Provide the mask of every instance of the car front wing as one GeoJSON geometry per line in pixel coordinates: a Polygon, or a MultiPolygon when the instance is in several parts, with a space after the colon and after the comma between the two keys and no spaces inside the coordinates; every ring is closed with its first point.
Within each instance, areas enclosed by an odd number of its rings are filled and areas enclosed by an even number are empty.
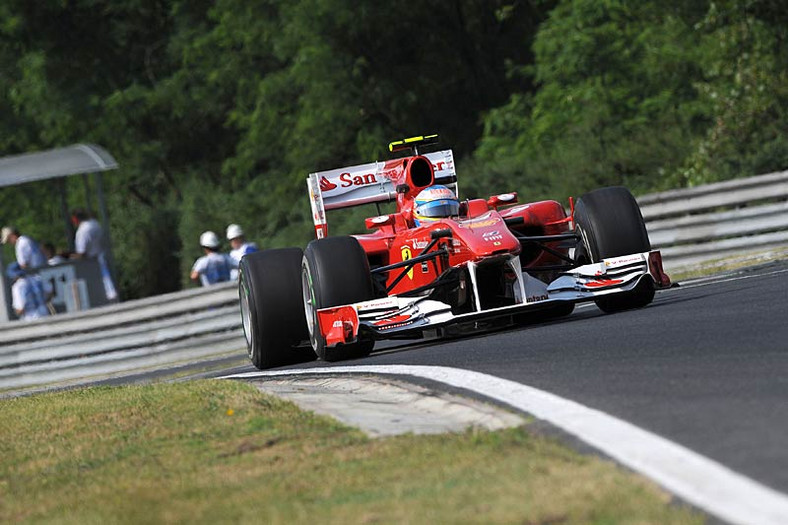
{"type": "MultiPolygon", "coordinates": [[[[670,279],[663,271],[661,253],[657,250],[619,257],[604,259],[600,262],[577,267],[562,274],[548,285],[524,272],[520,273],[514,295],[515,304],[460,314],[452,313],[450,305],[427,297],[410,297],[392,296],[348,305],[319,309],[317,313],[319,327],[328,347],[355,342],[361,333],[366,337],[378,339],[417,337],[429,330],[442,328],[448,325],[479,321],[530,312],[534,312],[563,303],[576,303],[594,300],[607,295],[624,293],[634,290],[646,278],[658,289],[670,287],[670,279]]],[[[512,267],[519,267],[519,258],[512,256],[512,267]]],[[[469,263],[471,276],[475,275],[475,264],[469,263]]],[[[476,287],[475,279],[471,278],[472,286],[476,287]]],[[[473,291],[478,298],[478,289],[473,291]]]]}

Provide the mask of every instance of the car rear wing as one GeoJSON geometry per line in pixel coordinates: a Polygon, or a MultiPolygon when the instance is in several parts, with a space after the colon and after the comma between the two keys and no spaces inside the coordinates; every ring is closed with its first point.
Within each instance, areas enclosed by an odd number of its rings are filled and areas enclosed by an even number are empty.
{"type": "MultiPolygon", "coordinates": [[[[327,236],[327,228],[326,211],[372,203],[396,201],[396,182],[384,175],[385,162],[380,161],[371,163],[319,172],[310,174],[307,180],[312,215],[317,239],[327,236]]],[[[448,186],[457,194],[456,174],[452,150],[445,150],[421,155],[430,161],[433,167],[435,183],[448,186]]]]}

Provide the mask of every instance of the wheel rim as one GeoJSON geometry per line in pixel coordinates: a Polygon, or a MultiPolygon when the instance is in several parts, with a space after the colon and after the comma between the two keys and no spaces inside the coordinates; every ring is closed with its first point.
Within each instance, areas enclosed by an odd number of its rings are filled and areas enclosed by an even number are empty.
{"type": "Polygon", "coordinates": [[[311,275],[308,267],[305,263],[302,267],[302,296],[304,307],[306,322],[309,334],[311,340],[314,336],[315,324],[315,301],[311,275]]]}
{"type": "Polygon", "coordinates": [[[251,310],[249,302],[249,292],[245,281],[243,272],[240,273],[240,285],[241,295],[240,300],[241,314],[244,334],[247,344],[248,352],[250,356],[252,355],[253,341],[253,332],[251,324],[251,310]]]}

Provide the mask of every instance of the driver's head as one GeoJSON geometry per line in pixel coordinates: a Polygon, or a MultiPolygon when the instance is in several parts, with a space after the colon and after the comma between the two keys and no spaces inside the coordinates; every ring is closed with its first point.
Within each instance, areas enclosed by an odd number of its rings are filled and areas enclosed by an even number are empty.
{"type": "Polygon", "coordinates": [[[421,225],[426,222],[430,222],[449,217],[459,215],[459,201],[452,191],[448,188],[442,185],[433,185],[421,191],[416,198],[414,202],[413,214],[416,226],[421,225]]]}

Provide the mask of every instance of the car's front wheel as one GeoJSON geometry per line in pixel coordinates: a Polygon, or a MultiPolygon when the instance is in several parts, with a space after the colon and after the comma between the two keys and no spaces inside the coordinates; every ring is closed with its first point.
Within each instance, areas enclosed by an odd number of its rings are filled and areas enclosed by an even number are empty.
{"type": "MultiPolygon", "coordinates": [[[[574,214],[575,227],[582,240],[576,252],[576,260],[582,264],[602,261],[602,259],[650,251],[651,246],[639,206],[629,190],[623,187],[608,187],[595,190],[581,196],[576,203],[574,214]]],[[[654,282],[646,276],[633,291],[598,298],[594,301],[600,309],[610,313],[622,310],[642,307],[652,302],[655,293],[654,282]]]]}
{"type": "Polygon", "coordinates": [[[300,344],[309,339],[301,301],[301,286],[300,265],[303,251],[299,248],[287,248],[257,252],[244,256],[239,265],[239,286],[241,317],[250,360],[258,370],[312,360],[315,356],[311,349],[300,344]]]}
{"type": "Polygon", "coordinates": [[[330,237],[313,241],[305,249],[301,269],[303,304],[310,340],[315,353],[324,361],[334,361],[366,356],[373,350],[374,340],[359,340],[353,343],[328,347],[319,327],[317,316],[318,309],[355,303],[373,299],[374,294],[367,255],[354,237],[330,237]]]}

